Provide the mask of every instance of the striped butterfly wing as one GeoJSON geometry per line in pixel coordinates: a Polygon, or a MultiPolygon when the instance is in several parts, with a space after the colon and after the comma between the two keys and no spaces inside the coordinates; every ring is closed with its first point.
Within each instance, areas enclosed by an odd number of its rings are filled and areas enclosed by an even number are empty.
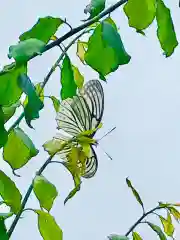
{"type": "MultiPolygon", "coordinates": [[[[72,136],[76,136],[84,131],[90,130],[98,127],[102,119],[104,108],[104,94],[103,89],[101,83],[97,80],[89,80],[84,86],[79,93],[79,95],[75,96],[71,99],[62,100],[61,104],[60,109],[57,115],[56,120],[58,125],[58,129],[60,129],[72,136]]],[[[85,173],[82,177],[86,178],[90,178],[95,175],[97,170],[98,166],[97,156],[92,146],[91,145],[90,155],[86,161],[86,169],[85,173]]],[[[67,148],[65,151],[65,155],[60,153],[61,158],[65,161],[68,159],[66,157],[69,151],[70,152],[71,148],[67,148]]],[[[93,137],[96,132],[94,132],[91,137],[93,137]]]]}
{"type": "Polygon", "coordinates": [[[98,167],[98,163],[97,156],[95,152],[95,151],[91,145],[91,149],[89,158],[87,158],[86,163],[86,169],[85,173],[82,177],[86,178],[90,178],[94,176],[96,172],[98,167]]]}
{"type": "Polygon", "coordinates": [[[97,80],[92,80],[88,82],[87,82],[84,87],[80,92],[80,93],[83,97],[89,110],[90,114],[89,125],[87,125],[88,129],[85,130],[88,130],[96,128],[97,128],[100,123],[101,122],[104,110],[104,92],[101,83],[97,80]]]}
{"type": "Polygon", "coordinates": [[[100,123],[102,119],[104,108],[104,94],[103,89],[101,83],[97,80],[89,80],[84,86],[79,95],[75,96],[71,99],[67,99],[62,101],[61,103],[60,110],[57,115],[56,120],[58,125],[58,129],[61,129],[67,133],[73,136],[77,136],[80,133],[84,131],[93,129],[97,127],[100,123]]]}

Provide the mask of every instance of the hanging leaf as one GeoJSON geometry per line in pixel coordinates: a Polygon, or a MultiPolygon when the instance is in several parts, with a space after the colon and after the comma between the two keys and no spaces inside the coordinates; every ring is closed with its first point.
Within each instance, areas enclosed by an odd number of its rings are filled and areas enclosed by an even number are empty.
{"type": "Polygon", "coordinates": [[[59,18],[56,18],[49,16],[43,18],[39,18],[36,24],[28,31],[19,36],[20,41],[22,41],[33,38],[42,41],[46,44],[48,43],[51,38],[56,32],[61,24],[64,22],[63,20],[59,18]]]}
{"type": "Polygon", "coordinates": [[[151,230],[154,230],[156,232],[160,239],[161,240],[167,240],[167,239],[165,235],[159,226],[156,225],[149,222],[146,223],[153,229],[151,230]]]}
{"type": "Polygon", "coordinates": [[[122,236],[114,234],[110,234],[112,235],[108,236],[108,239],[111,240],[128,240],[130,239],[126,236],[122,236]]]}
{"type": "Polygon", "coordinates": [[[11,64],[4,67],[4,70],[0,72],[0,105],[10,106],[11,105],[15,103],[20,99],[22,92],[22,91],[19,87],[17,80],[20,74],[24,73],[25,75],[27,71],[27,65],[15,66],[11,64]]]}
{"type": "Polygon", "coordinates": [[[74,80],[78,88],[81,89],[83,87],[84,79],[83,74],[82,76],[78,68],[72,65],[72,68],[74,76],[74,80]]]}
{"type": "Polygon", "coordinates": [[[89,5],[88,4],[84,10],[85,15],[86,14],[88,13],[90,14],[90,18],[89,16],[88,20],[95,17],[96,16],[101,12],[104,10],[105,6],[105,1],[107,0],[91,0],[91,3],[89,5]]]}
{"type": "Polygon", "coordinates": [[[21,103],[20,105],[20,101],[17,101],[17,102],[9,106],[6,106],[2,107],[2,108],[4,115],[4,121],[6,122],[14,115],[17,108],[20,107],[21,103]]]}
{"type": "Polygon", "coordinates": [[[130,180],[127,178],[126,177],[126,182],[129,188],[131,188],[132,191],[136,199],[142,207],[143,209],[144,212],[144,205],[140,197],[140,196],[136,190],[132,185],[130,180]]]}
{"type": "Polygon", "coordinates": [[[67,144],[68,146],[68,142],[69,138],[65,139],[64,136],[62,140],[61,135],[60,133],[59,135],[55,137],[51,140],[48,141],[43,144],[43,146],[44,150],[48,152],[48,154],[52,156],[53,155],[60,152],[61,151],[66,147],[67,144]]]}
{"type": "Polygon", "coordinates": [[[28,125],[28,126],[32,128],[31,124],[31,120],[33,120],[39,118],[39,112],[44,106],[43,102],[41,101],[36,92],[36,90],[34,86],[28,76],[24,74],[21,74],[18,80],[19,84],[19,85],[23,91],[28,97],[28,102],[24,109],[25,117],[26,121],[28,125]]]}
{"type": "Polygon", "coordinates": [[[39,231],[41,235],[44,240],[62,240],[63,238],[63,233],[61,229],[57,224],[53,216],[50,215],[50,214],[40,210],[39,210],[34,211],[38,214],[38,225],[39,231]]]}
{"type": "Polygon", "coordinates": [[[76,95],[76,92],[77,86],[74,79],[74,76],[70,60],[68,56],[66,55],[63,61],[61,72],[61,86],[62,84],[61,92],[61,96],[62,100],[69,98],[71,98],[76,95]]]}
{"type": "Polygon", "coordinates": [[[167,57],[171,56],[178,44],[174,27],[169,8],[167,8],[162,0],[157,0],[157,4],[156,17],[158,29],[157,27],[157,34],[161,47],[164,51],[164,53],[166,56],[167,57]]]}
{"type": "Polygon", "coordinates": [[[4,126],[5,121],[4,116],[4,115],[1,105],[0,108],[0,148],[4,146],[6,143],[8,139],[8,134],[4,126]]]}
{"type": "Polygon", "coordinates": [[[180,219],[180,212],[175,208],[171,206],[168,206],[167,209],[169,210],[171,215],[175,218],[178,223],[180,219]]]}
{"type": "MultiPolygon", "coordinates": [[[[44,103],[44,89],[42,87],[42,83],[39,83],[35,85],[35,90],[37,95],[41,101],[42,102],[44,103]]],[[[28,96],[27,95],[24,101],[23,104],[24,108],[28,103],[28,96]]]]}
{"type": "Polygon", "coordinates": [[[17,214],[21,207],[21,198],[22,198],[21,194],[15,184],[4,172],[0,170],[0,195],[6,204],[7,205],[12,209],[10,210],[16,214],[17,214]]]}
{"type": "Polygon", "coordinates": [[[85,154],[81,149],[80,147],[72,147],[70,152],[67,156],[67,162],[63,162],[63,164],[71,174],[73,178],[75,187],[74,188],[69,194],[66,199],[65,198],[64,204],[71,198],[80,190],[81,182],[81,176],[83,176],[85,172],[86,166],[86,160],[87,156],[85,154]]]}
{"type": "Polygon", "coordinates": [[[77,50],[76,54],[79,58],[82,63],[85,64],[85,54],[88,47],[88,43],[86,42],[85,42],[78,40],[77,45],[77,50]]]}
{"type": "Polygon", "coordinates": [[[168,236],[172,237],[174,232],[174,227],[172,223],[171,215],[170,215],[168,211],[167,215],[167,219],[163,218],[165,217],[159,216],[159,217],[163,226],[164,230],[164,231],[168,236]]]}
{"type": "Polygon", "coordinates": [[[9,52],[8,57],[11,58],[9,59],[14,58],[17,63],[21,63],[21,64],[26,62],[30,60],[35,54],[37,54],[41,55],[45,47],[45,43],[37,39],[33,38],[20,42],[16,45],[13,45],[9,47],[9,52]]]}
{"type": "Polygon", "coordinates": [[[109,17],[107,22],[105,19],[101,24],[99,24],[92,35],[89,39],[88,45],[88,49],[85,54],[85,59],[86,63],[99,73],[101,79],[105,80],[104,76],[116,70],[121,65],[129,63],[129,62],[131,58],[126,52],[123,45],[121,38],[115,27],[114,28],[115,22],[113,25],[109,23],[109,17]]]}
{"type": "Polygon", "coordinates": [[[132,233],[133,239],[134,240],[142,240],[141,236],[136,232],[134,232],[132,233]]]}
{"type": "Polygon", "coordinates": [[[4,220],[0,220],[0,239],[3,240],[9,240],[9,238],[7,232],[7,231],[4,220]]]}
{"type": "Polygon", "coordinates": [[[126,4],[124,6],[124,11],[129,21],[129,26],[134,28],[140,31],[147,28],[153,21],[155,17],[156,13],[156,0],[128,0],[126,4]]]}
{"type": "Polygon", "coordinates": [[[52,138],[54,139],[48,141],[43,144],[44,150],[48,152],[49,155],[53,155],[61,150],[61,146],[63,145],[62,141],[55,138],[52,138]]]}
{"type": "Polygon", "coordinates": [[[8,140],[3,150],[3,157],[6,162],[8,162],[12,169],[18,169],[22,167],[33,157],[37,155],[39,151],[36,149],[33,143],[29,137],[19,128],[14,128],[10,133],[8,137],[8,140]]]}
{"type": "Polygon", "coordinates": [[[58,112],[60,107],[60,103],[59,99],[58,99],[54,96],[50,96],[51,101],[52,100],[55,111],[58,112]]]}
{"type": "Polygon", "coordinates": [[[40,176],[36,176],[33,182],[33,189],[36,196],[40,203],[41,208],[43,208],[47,210],[48,211],[50,211],[53,205],[55,199],[58,195],[58,193],[55,186],[51,183],[43,176],[42,175],[40,176]]]}
{"type": "Polygon", "coordinates": [[[75,187],[74,188],[68,195],[64,201],[64,204],[66,204],[68,200],[72,198],[72,196],[73,198],[75,194],[80,190],[81,184],[81,180],[79,176],[77,175],[75,176],[73,176],[74,183],[75,187]]]}

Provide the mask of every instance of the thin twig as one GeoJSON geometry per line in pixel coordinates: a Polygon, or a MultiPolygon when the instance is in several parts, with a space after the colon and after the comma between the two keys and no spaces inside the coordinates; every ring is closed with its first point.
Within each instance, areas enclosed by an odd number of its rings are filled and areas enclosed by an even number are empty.
{"type": "MultiPolygon", "coordinates": [[[[55,63],[51,68],[46,77],[45,77],[41,87],[41,89],[39,93],[39,95],[41,94],[45,86],[49,80],[51,76],[55,70],[58,66],[60,62],[61,61],[68,50],[81,36],[89,32],[90,30],[86,31],[84,31],[74,38],[65,49],[55,63]]],[[[12,129],[13,130],[18,124],[19,126],[19,124],[24,117],[25,116],[24,111],[18,118],[10,127],[8,130],[8,135],[12,129]]]]}
{"type": "Polygon", "coordinates": [[[64,22],[70,29],[71,31],[73,29],[71,25],[68,23],[66,18],[65,17],[64,22]]]}
{"type": "Polygon", "coordinates": [[[165,208],[161,206],[158,206],[145,213],[135,222],[125,235],[126,236],[127,236],[134,230],[136,226],[142,222],[142,220],[150,214],[157,210],[165,208]]]}

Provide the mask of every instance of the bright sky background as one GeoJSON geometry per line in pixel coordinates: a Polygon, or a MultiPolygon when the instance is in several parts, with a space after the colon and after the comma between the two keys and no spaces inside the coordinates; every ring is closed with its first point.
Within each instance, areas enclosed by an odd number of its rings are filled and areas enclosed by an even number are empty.
{"type": "MultiPolygon", "coordinates": [[[[99,144],[113,157],[113,161],[109,160],[100,148],[96,149],[99,161],[99,168],[95,177],[89,180],[84,181],[80,192],[64,206],[63,201],[73,186],[72,178],[66,170],[55,164],[48,167],[44,174],[60,191],[51,213],[64,231],[64,240],[100,240],[107,239],[106,236],[112,233],[125,234],[129,228],[141,214],[141,209],[132,195],[125,183],[125,179],[128,175],[141,195],[147,209],[155,207],[159,201],[170,202],[180,202],[180,182],[179,178],[180,160],[180,85],[179,70],[180,48],[178,47],[172,57],[166,59],[163,55],[156,37],[156,27],[154,23],[146,33],[146,38],[140,35],[127,26],[127,20],[121,8],[111,15],[120,29],[120,33],[126,49],[132,57],[130,64],[119,68],[115,73],[110,74],[107,78],[107,84],[102,82],[105,93],[105,109],[103,121],[104,125],[97,135],[97,139],[116,125],[116,130],[99,144]]],[[[71,1],[73,0],[59,1],[55,0],[47,1],[38,0],[24,1],[18,0],[14,1],[6,0],[1,2],[0,14],[1,30],[0,47],[0,67],[9,62],[7,55],[9,46],[17,43],[19,35],[33,26],[39,17],[52,16],[66,18],[73,27],[78,26],[85,17],[83,10],[90,1],[86,0],[71,1]]],[[[48,157],[41,147],[44,142],[51,139],[56,132],[55,113],[50,100],[45,100],[45,108],[41,111],[40,118],[32,123],[36,131],[28,128],[24,123],[20,125],[33,140],[37,148],[41,150],[40,154],[29,162],[27,166],[18,171],[22,178],[16,178],[12,175],[10,167],[1,160],[1,168],[10,176],[17,181],[18,186],[24,194],[36,171],[48,157]]],[[[41,82],[60,53],[58,47],[30,62],[29,67],[29,75],[34,83],[41,82]]],[[[30,212],[25,212],[15,231],[12,236],[11,240],[30,239],[41,240],[37,226],[37,216],[30,212]]],[[[74,46],[69,52],[73,64],[79,67],[87,80],[99,77],[96,73],[88,67],[84,67],[77,58],[75,54],[76,49],[74,46]]],[[[50,80],[45,91],[47,95],[59,96],[60,90],[60,74],[58,69],[50,80]]],[[[170,5],[178,39],[180,39],[180,10],[178,6],[178,1],[171,1],[170,5]]],[[[145,240],[156,239],[156,235],[149,230],[147,226],[144,225],[137,229],[145,240]]],[[[27,206],[33,208],[39,208],[38,202],[32,194],[27,206]]],[[[180,226],[176,227],[176,238],[180,239],[180,226]]],[[[70,29],[66,27],[59,31],[58,37],[70,29]]],[[[116,1],[107,1],[108,5],[116,1]]]]}

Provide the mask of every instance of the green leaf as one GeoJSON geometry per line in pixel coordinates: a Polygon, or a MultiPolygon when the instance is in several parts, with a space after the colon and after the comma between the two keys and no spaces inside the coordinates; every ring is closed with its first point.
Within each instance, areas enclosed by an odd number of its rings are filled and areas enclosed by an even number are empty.
{"type": "Polygon", "coordinates": [[[155,17],[156,13],[156,0],[128,0],[124,7],[124,11],[129,21],[129,26],[135,28],[139,31],[140,30],[146,29],[153,21],[155,17]]]}
{"type": "Polygon", "coordinates": [[[82,76],[78,68],[72,65],[72,68],[74,76],[74,80],[77,86],[77,87],[81,89],[82,88],[84,83],[84,79],[83,74],[82,76]]]}
{"type": "Polygon", "coordinates": [[[53,155],[63,150],[66,145],[68,144],[66,140],[65,142],[64,138],[63,141],[58,135],[58,137],[54,137],[53,139],[48,141],[43,144],[43,146],[44,150],[48,152],[49,155],[53,155]]]}
{"type": "Polygon", "coordinates": [[[3,240],[9,240],[9,238],[7,232],[7,231],[4,220],[0,220],[0,239],[3,240]]]}
{"type": "Polygon", "coordinates": [[[88,43],[86,42],[85,42],[78,40],[77,45],[77,50],[76,54],[79,58],[82,63],[85,64],[85,54],[88,47],[88,43]]]}
{"type": "Polygon", "coordinates": [[[4,115],[4,121],[6,122],[14,115],[17,108],[20,107],[21,104],[20,101],[17,101],[17,102],[9,106],[6,106],[2,107],[2,108],[4,115]]]}
{"type": "Polygon", "coordinates": [[[20,41],[23,41],[32,38],[38,39],[38,40],[42,41],[47,44],[53,35],[55,34],[59,27],[63,22],[64,21],[59,18],[56,18],[49,16],[43,18],[39,18],[36,24],[28,31],[19,36],[20,41]]]}
{"type": "Polygon", "coordinates": [[[171,215],[175,218],[178,223],[180,219],[180,212],[175,208],[171,206],[168,206],[167,209],[169,210],[171,215]]]}
{"type": "Polygon", "coordinates": [[[52,100],[55,111],[58,112],[60,107],[60,103],[59,99],[58,99],[54,96],[50,96],[51,101],[52,100]]]}
{"type": "Polygon", "coordinates": [[[140,196],[136,190],[132,185],[130,180],[127,178],[126,177],[126,182],[129,188],[131,188],[132,191],[136,199],[142,207],[144,211],[144,205],[140,197],[140,196]]]}
{"type": "Polygon", "coordinates": [[[162,0],[157,0],[157,8],[156,13],[157,27],[158,25],[157,31],[157,35],[162,49],[164,50],[164,54],[168,57],[173,53],[175,48],[177,47],[178,43],[175,32],[174,27],[169,8],[167,8],[162,0]]]}
{"type": "Polygon", "coordinates": [[[129,63],[129,62],[131,58],[126,52],[123,45],[121,38],[115,27],[114,28],[115,23],[110,25],[109,21],[109,17],[108,20],[104,20],[102,23],[97,26],[92,35],[89,39],[88,44],[88,49],[85,54],[85,62],[100,74],[100,78],[104,80],[104,76],[116,70],[121,65],[129,63]]]}
{"type": "Polygon", "coordinates": [[[76,95],[76,92],[77,86],[74,79],[74,76],[70,60],[68,56],[66,55],[63,61],[61,72],[61,82],[62,86],[61,91],[61,96],[62,100],[69,98],[71,98],[76,95]]]}
{"type": "Polygon", "coordinates": [[[174,227],[172,223],[171,215],[170,215],[168,211],[167,215],[167,219],[163,218],[165,217],[159,216],[159,217],[163,226],[164,230],[164,231],[168,236],[172,237],[174,232],[174,227]]]}
{"type": "Polygon", "coordinates": [[[21,198],[22,198],[21,194],[15,184],[4,172],[0,170],[0,195],[6,204],[7,205],[10,207],[11,207],[11,211],[12,211],[16,214],[17,214],[21,207],[21,198]]]}
{"type": "MultiPolygon", "coordinates": [[[[39,98],[44,104],[44,89],[42,87],[42,83],[39,83],[35,85],[35,89],[36,93],[39,97],[39,98]]],[[[24,108],[28,103],[28,96],[27,95],[24,101],[23,104],[24,108]]]]}
{"type": "Polygon", "coordinates": [[[18,80],[19,80],[19,85],[23,91],[28,97],[28,102],[24,109],[25,117],[26,121],[28,125],[28,126],[32,128],[31,124],[31,120],[33,120],[39,118],[39,112],[44,106],[43,102],[42,102],[38,96],[35,88],[28,76],[24,74],[21,74],[18,80]]]}
{"type": "Polygon", "coordinates": [[[36,176],[33,182],[33,189],[36,196],[40,203],[41,208],[43,208],[47,210],[48,211],[50,211],[53,205],[53,203],[55,199],[58,195],[58,193],[55,186],[51,183],[43,176],[42,175],[40,176],[36,176]]]}
{"type": "Polygon", "coordinates": [[[4,115],[1,105],[0,108],[0,148],[4,146],[6,143],[8,139],[8,134],[4,126],[5,121],[4,116],[4,115]]]}
{"type": "Polygon", "coordinates": [[[38,225],[39,231],[41,235],[44,240],[62,240],[63,238],[63,233],[61,229],[57,224],[53,216],[50,215],[50,214],[40,210],[39,210],[34,211],[38,214],[38,225]]]}
{"type": "Polygon", "coordinates": [[[0,105],[7,105],[7,106],[11,105],[15,103],[20,99],[22,92],[23,91],[19,88],[17,78],[18,80],[19,75],[23,73],[25,74],[27,71],[27,65],[15,66],[12,63],[11,65],[5,66],[3,71],[0,72],[0,105]]]}
{"type": "Polygon", "coordinates": [[[82,150],[81,147],[72,147],[71,150],[67,156],[67,161],[63,162],[63,164],[71,174],[73,178],[75,187],[74,188],[69,194],[66,199],[65,198],[64,204],[77,193],[78,190],[79,192],[81,185],[81,176],[83,176],[85,172],[86,168],[86,160],[87,158],[85,154],[82,150]]]}
{"type": "MultiPolygon", "coordinates": [[[[73,189],[68,195],[64,201],[64,204],[66,204],[68,200],[72,198],[72,196],[73,198],[75,194],[79,191],[80,191],[81,184],[81,180],[79,176],[78,175],[74,175],[73,178],[75,187],[73,189]]],[[[67,165],[66,167],[68,168],[67,165]]]]}
{"type": "Polygon", "coordinates": [[[8,57],[11,58],[9,59],[14,58],[17,63],[21,63],[21,64],[26,62],[30,60],[35,54],[37,54],[41,55],[45,47],[45,43],[37,39],[33,38],[20,42],[16,45],[13,45],[9,47],[9,52],[8,57]]]}
{"type": "Polygon", "coordinates": [[[167,240],[166,236],[165,235],[159,226],[156,225],[149,222],[146,223],[156,232],[160,239],[161,240],[167,240]]]}
{"type": "Polygon", "coordinates": [[[133,239],[134,240],[142,240],[141,236],[136,232],[134,232],[132,233],[133,239]]]}
{"type": "Polygon", "coordinates": [[[110,234],[112,235],[108,236],[109,240],[128,240],[130,239],[126,236],[123,236],[114,234],[110,234]]]}
{"type": "Polygon", "coordinates": [[[36,149],[33,143],[29,137],[19,128],[16,128],[11,131],[8,137],[8,140],[3,150],[3,157],[5,161],[9,163],[10,166],[14,169],[18,169],[25,165],[31,158],[37,155],[39,151],[36,149]]]}
{"type": "Polygon", "coordinates": [[[89,13],[90,15],[90,17],[88,19],[94,18],[96,16],[101,12],[104,10],[105,6],[105,1],[107,0],[91,0],[91,3],[85,7],[87,8],[84,9],[84,13],[86,14],[89,13]]]}

